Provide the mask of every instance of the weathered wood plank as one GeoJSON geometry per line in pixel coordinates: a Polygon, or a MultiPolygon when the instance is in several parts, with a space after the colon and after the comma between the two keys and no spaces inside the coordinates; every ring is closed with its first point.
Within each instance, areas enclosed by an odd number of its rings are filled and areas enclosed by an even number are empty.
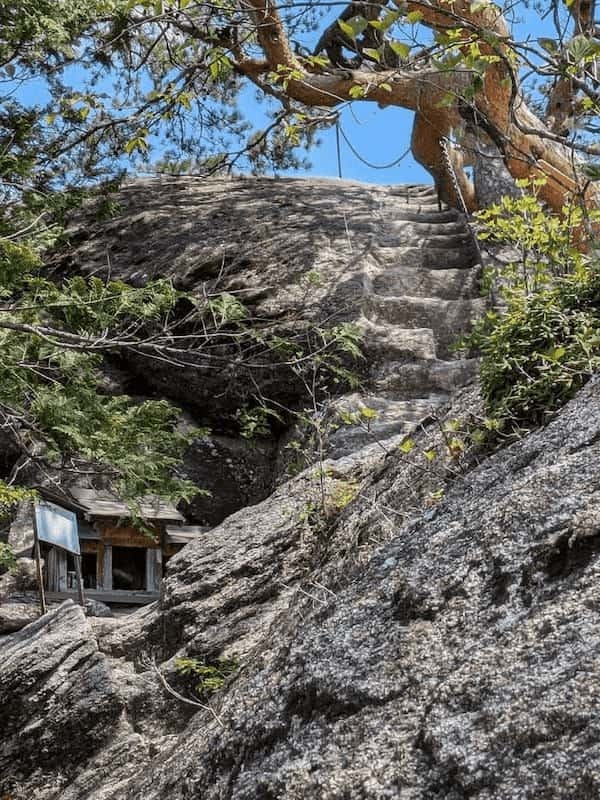
{"type": "MultiPolygon", "coordinates": [[[[159,600],[159,592],[153,592],[130,591],[120,590],[86,590],[85,595],[87,599],[97,600],[103,603],[109,604],[140,605],[148,604],[159,600]]],[[[68,599],[72,599],[77,603],[77,590],[75,589],[62,592],[47,592],[46,597],[49,602],[57,602],[68,599]]]]}

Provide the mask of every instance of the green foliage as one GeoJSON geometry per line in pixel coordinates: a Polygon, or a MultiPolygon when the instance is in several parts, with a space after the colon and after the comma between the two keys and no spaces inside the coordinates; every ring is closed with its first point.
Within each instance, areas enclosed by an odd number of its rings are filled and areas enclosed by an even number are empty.
{"type": "Polygon", "coordinates": [[[360,484],[357,480],[335,477],[330,471],[321,464],[314,472],[311,477],[317,479],[321,498],[307,501],[299,510],[297,516],[297,521],[313,535],[324,536],[330,529],[332,524],[342,511],[358,497],[360,484]]]}
{"type": "Polygon", "coordinates": [[[357,410],[353,411],[345,409],[341,409],[337,412],[340,420],[345,425],[360,425],[370,432],[372,423],[378,418],[378,412],[374,409],[367,406],[361,405],[357,410]]]}
{"type": "MultiPolygon", "coordinates": [[[[520,197],[505,197],[498,203],[476,215],[483,228],[477,233],[480,240],[513,245],[520,257],[502,269],[502,274],[491,268],[486,271],[485,279],[487,288],[499,283],[506,298],[513,293],[518,297],[524,294],[534,293],[551,284],[555,278],[565,275],[581,273],[587,260],[575,244],[575,237],[584,223],[584,212],[580,205],[573,204],[563,207],[561,215],[551,214],[535,194],[546,181],[539,179],[532,181],[517,181],[517,185],[523,190],[520,197]]],[[[591,211],[589,215],[589,221],[600,220],[598,213],[591,211]]]]}
{"type": "Polygon", "coordinates": [[[177,432],[178,410],[165,401],[148,401],[136,404],[127,396],[113,397],[98,395],[94,382],[88,385],[84,380],[76,380],[69,383],[39,387],[31,407],[40,429],[45,435],[45,453],[48,458],[72,458],[95,463],[99,471],[111,477],[113,485],[121,497],[134,501],[149,493],[156,493],[176,500],[189,497],[199,490],[193,484],[175,479],[173,475],[189,442],[199,432],[194,430],[184,434],[177,432]]]}
{"type": "Polygon", "coordinates": [[[39,256],[31,247],[18,243],[0,240],[0,297],[10,296],[11,289],[21,287],[31,274],[40,269],[41,263],[39,256]]]}
{"type": "Polygon", "coordinates": [[[240,300],[236,296],[226,292],[222,292],[214,297],[210,298],[206,306],[205,313],[212,316],[215,325],[217,326],[241,322],[248,317],[248,311],[240,300]]]}
{"type": "Polygon", "coordinates": [[[401,443],[398,447],[399,451],[404,454],[408,454],[414,450],[416,446],[415,441],[411,438],[407,436],[401,443]]]}
{"type": "Polygon", "coordinates": [[[161,325],[171,316],[181,296],[167,280],[155,281],[140,289],[119,282],[73,277],[58,285],[43,277],[37,236],[17,236],[17,240],[0,242],[0,290],[9,305],[0,314],[0,402],[5,418],[19,419],[19,446],[27,453],[35,440],[37,458],[54,467],[76,469],[84,464],[109,478],[115,491],[131,503],[151,492],[176,500],[188,497],[198,489],[175,477],[175,470],[192,435],[177,432],[178,410],[163,401],[134,402],[128,397],[109,397],[101,390],[103,341],[134,342],[154,323],[161,325]]]}
{"type": "Polygon", "coordinates": [[[11,547],[6,543],[0,541],[0,569],[7,570],[12,570],[16,568],[17,564],[17,559],[11,547]]]}
{"type": "Polygon", "coordinates": [[[328,491],[326,500],[328,513],[331,515],[337,514],[344,510],[349,504],[355,500],[358,495],[360,485],[357,481],[351,480],[341,480],[337,479],[328,491]]]}
{"type": "Polygon", "coordinates": [[[467,345],[481,354],[481,384],[484,397],[491,413],[500,420],[510,420],[518,426],[543,422],[567,401],[600,366],[600,266],[593,256],[584,256],[574,244],[574,234],[584,224],[584,215],[579,207],[566,207],[561,217],[551,215],[532,194],[515,199],[506,198],[499,204],[478,215],[484,226],[481,238],[511,243],[519,249],[520,258],[501,272],[487,275],[488,287],[495,288],[501,295],[504,307],[488,313],[475,324],[473,331],[466,339],[467,345]]]}
{"type": "Polygon", "coordinates": [[[6,65],[15,64],[30,66],[44,59],[54,60],[63,57],[74,58],[73,40],[86,26],[100,15],[111,11],[116,5],[108,0],[63,0],[59,3],[48,0],[11,0],[11,3],[3,3],[0,8],[0,58],[5,75],[13,78],[14,72],[6,65]]]}
{"type": "Polygon", "coordinates": [[[482,353],[481,378],[482,390],[489,408],[497,416],[513,420],[520,425],[543,422],[569,399],[600,366],[600,270],[590,268],[582,274],[571,275],[556,279],[550,287],[542,289],[532,296],[510,299],[506,313],[488,314],[476,327],[468,341],[482,353]]]}
{"type": "Polygon", "coordinates": [[[282,415],[265,404],[249,408],[245,408],[239,409],[236,415],[240,426],[240,432],[243,437],[249,440],[270,435],[271,431],[270,423],[274,421],[283,422],[282,415]]]}
{"type": "Polygon", "coordinates": [[[35,492],[21,487],[11,486],[0,480],[0,518],[8,513],[11,508],[18,503],[35,497],[35,492]]]}
{"type": "Polygon", "coordinates": [[[204,660],[194,657],[175,659],[176,670],[182,675],[199,679],[194,687],[198,696],[205,697],[218,691],[222,688],[227,678],[239,669],[239,664],[233,659],[218,659],[214,664],[207,664],[204,660]]]}

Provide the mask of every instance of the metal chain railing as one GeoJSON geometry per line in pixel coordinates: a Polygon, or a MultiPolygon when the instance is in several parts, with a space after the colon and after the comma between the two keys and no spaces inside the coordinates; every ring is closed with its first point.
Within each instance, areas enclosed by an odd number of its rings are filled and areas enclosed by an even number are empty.
{"type": "Polygon", "coordinates": [[[454,166],[450,157],[449,151],[450,141],[447,137],[443,137],[439,140],[444,164],[447,171],[457,198],[461,206],[462,213],[466,216],[467,226],[472,236],[477,256],[478,262],[482,265],[482,254],[480,246],[470,218],[470,214],[465,202],[456,173],[454,166]]]}
{"type": "Polygon", "coordinates": [[[442,158],[450,179],[457,198],[460,203],[462,212],[467,216],[469,216],[469,212],[465,202],[449,152],[449,147],[451,144],[447,137],[442,137],[439,141],[442,153],[442,158]]]}

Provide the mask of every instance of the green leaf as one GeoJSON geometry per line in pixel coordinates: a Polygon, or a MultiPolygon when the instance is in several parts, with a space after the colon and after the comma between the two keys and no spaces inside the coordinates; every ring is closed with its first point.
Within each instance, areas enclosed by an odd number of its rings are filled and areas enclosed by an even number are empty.
{"type": "Polygon", "coordinates": [[[593,181],[596,181],[600,180],[600,162],[586,164],[581,166],[581,170],[586,177],[593,181]]]}
{"type": "Polygon", "coordinates": [[[411,49],[410,45],[406,43],[397,41],[393,41],[388,43],[393,52],[401,58],[405,59],[409,57],[411,49]]]}
{"type": "Polygon", "coordinates": [[[349,38],[354,39],[363,32],[368,26],[368,21],[363,16],[357,15],[346,21],[338,19],[338,25],[340,28],[349,38]]]}
{"type": "Polygon", "coordinates": [[[556,40],[551,38],[538,38],[537,42],[545,51],[551,54],[555,54],[558,50],[558,46],[556,40]]]}
{"type": "Polygon", "coordinates": [[[400,444],[398,448],[401,452],[405,454],[409,454],[414,449],[416,445],[413,439],[407,438],[400,444]]]}
{"type": "Polygon", "coordinates": [[[362,51],[364,55],[368,56],[374,60],[378,63],[381,63],[381,54],[379,50],[371,48],[364,48],[362,51]]]}
{"type": "Polygon", "coordinates": [[[134,137],[126,143],[124,149],[126,154],[130,155],[137,150],[143,150],[148,148],[144,140],[138,137],[134,137]]]}
{"type": "Polygon", "coordinates": [[[406,20],[411,24],[415,24],[420,22],[423,18],[423,13],[418,10],[409,12],[406,16],[406,20]]]}
{"type": "Polygon", "coordinates": [[[450,439],[447,445],[448,449],[453,456],[460,455],[464,451],[465,447],[464,442],[456,437],[450,439]]]}
{"type": "Polygon", "coordinates": [[[377,410],[366,406],[362,406],[359,411],[360,415],[363,419],[371,421],[377,419],[378,414],[377,410]]]}
{"type": "Polygon", "coordinates": [[[355,36],[353,27],[347,22],[338,18],[337,23],[339,27],[345,35],[354,40],[355,36]]]}
{"type": "Polygon", "coordinates": [[[385,14],[381,20],[370,20],[369,25],[378,30],[385,31],[389,29],[400,17],[400,13],[396,11],[390,11],[385,14]]]}

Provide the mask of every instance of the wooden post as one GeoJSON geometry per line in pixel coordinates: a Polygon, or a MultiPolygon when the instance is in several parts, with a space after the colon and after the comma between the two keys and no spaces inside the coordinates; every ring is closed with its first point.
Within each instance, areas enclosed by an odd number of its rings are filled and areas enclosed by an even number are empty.
{"type": "Polygon", "coordinates": [[[78,594],[79,604],[84,607],[85,601],[83,587],[83,582],[81,566],[81,555],[74,555],[75,569],[77,578],[78,590],[78,594]]]}
{"type": "Polygon", "coordinates": [[[45,614],[47,610],[46,603],[43,581],[43,577],[41,563],[41,556],[39,540],[37,530],[37,525],[35,517],[35,510],[34,513],[34,519],[33,523],[34,533],[34,544],[36,563],[36,567],[39,590],[41,613],[45,614]]]}
{"type": "Polygon", "coordinates": [[[112,558],[112,545],[108,545],[104,544],[103,567],[103,588],[106,590],[113,590],[112,558]]]}

